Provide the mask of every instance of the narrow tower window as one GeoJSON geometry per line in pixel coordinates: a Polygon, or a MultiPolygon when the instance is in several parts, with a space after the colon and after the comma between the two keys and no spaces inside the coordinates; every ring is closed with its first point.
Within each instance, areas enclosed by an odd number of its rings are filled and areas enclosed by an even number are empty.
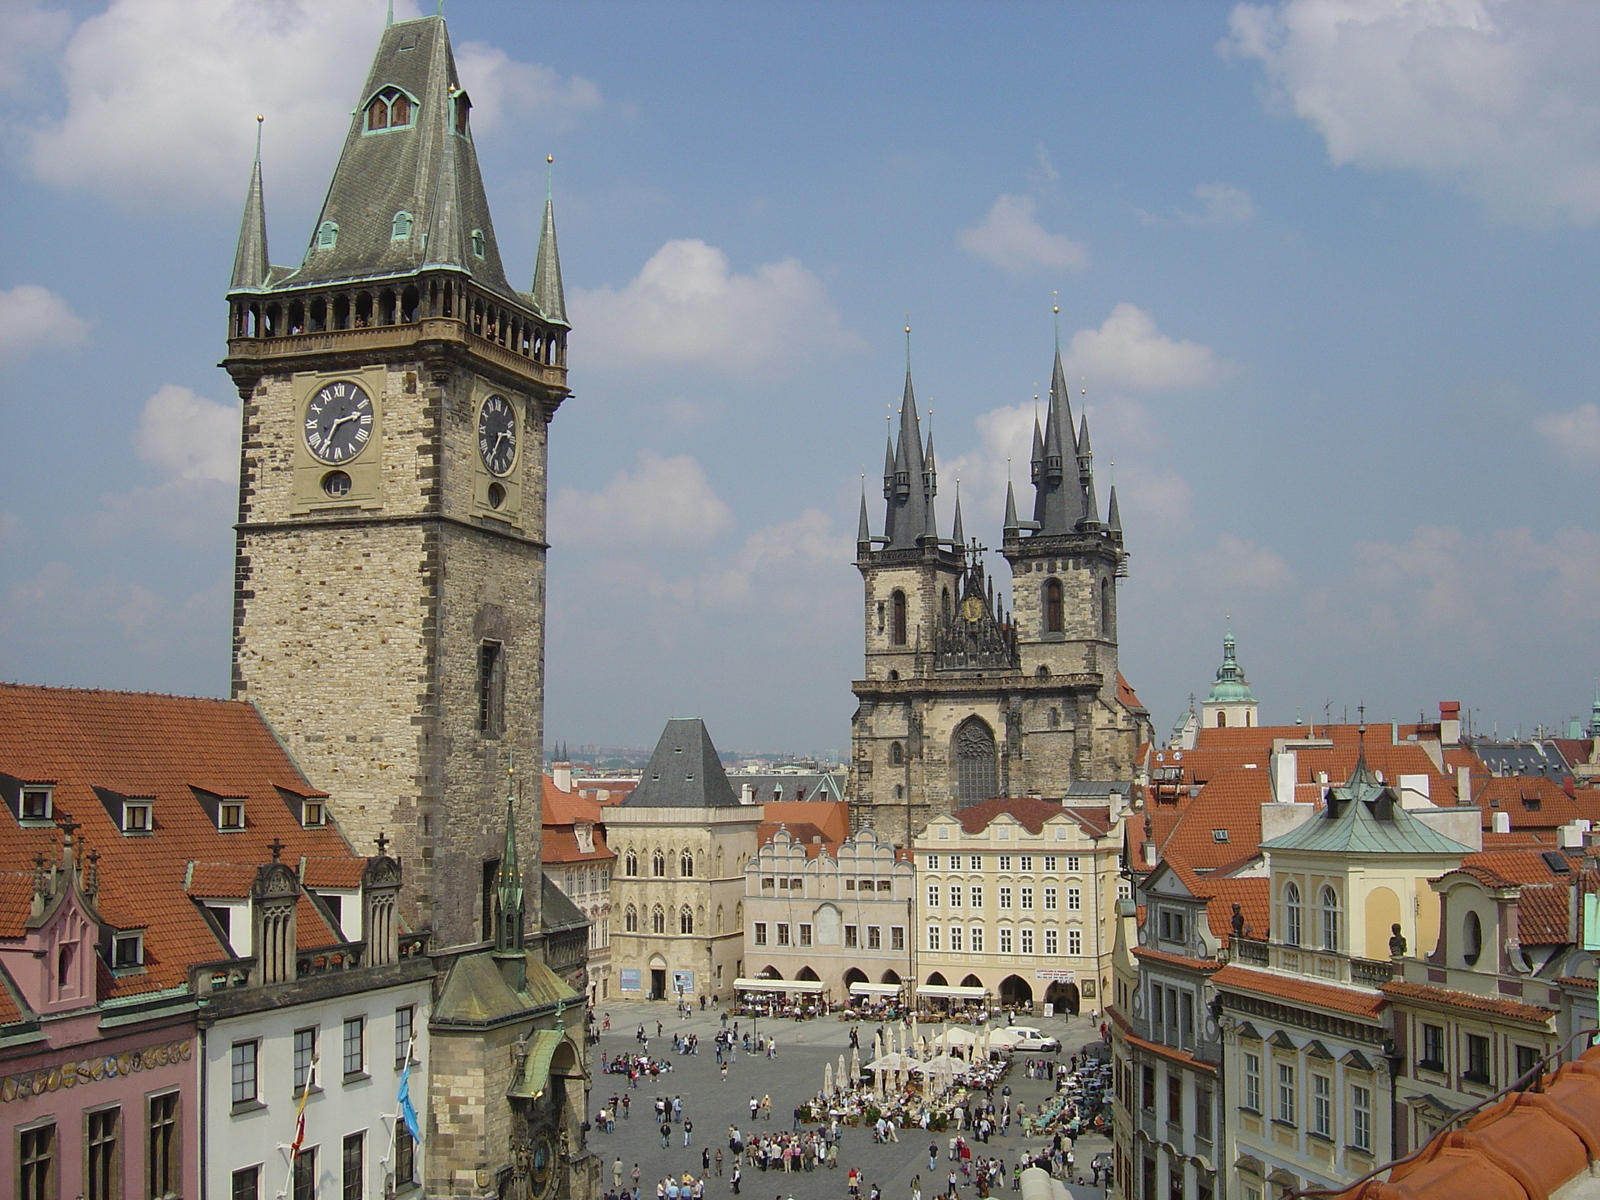
{"type": "Polygon", "coordinates": [[[1059,633],[1063,631],[1063,605],[1062,586],[1059,580],[1052,578],[1046,582],[1044,590],[1045,633],[1059,633]]]}
{"type": "Polygon", "coordinates": [[[504,707],[505,673],[502,643],[486,641],[480,644],[479,669],[479,732],[488,737],[498,737],[504,732],[504,707]]]}
{"type": "Polygon", "coordinates": [[[1110,580],[1102,579],[1100,585],[1100,628],[1102,635],[1109,637],[1113,634],[1112,623],[1112,605],[1110,580]]]}
{"type": "Polygon", "coordinates": [[[891,638],[892,643],[896,645],[905,645],[907,641],[907,605],[905,593],[897,589],[891,596],[892,621],[891,638]]]}
{"type": "Polygon", "coordinates": [[[894,741],[890,748],[890,759],[891,765],[898,766],[902,765],[904,760],[902,747],[900,743],[894,741]]]}
{"type": "Polygon", "coordinates": [[[455,102],[455,133],[464,136],[468,133],[471,102],[464,92],[457,95],[455,102]]]}

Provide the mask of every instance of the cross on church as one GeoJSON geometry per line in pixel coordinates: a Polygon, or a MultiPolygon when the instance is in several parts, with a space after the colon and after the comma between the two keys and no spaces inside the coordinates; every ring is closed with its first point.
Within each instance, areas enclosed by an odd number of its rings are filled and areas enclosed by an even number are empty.
{"type": "Polygon", "coordinates": [[[380,830],[379,834],[375,840],[379,856],[384,856],[388,840],[384,831],[380,830]]]}
{"type": "Polygon", "coordinates": [[[65,819],[59,822],[59,827],[63,832],[69,841],[77,829],[81,827],[81,823],[73,821],[68,815],[65,819]]]}
{"type": "Polygon", "coordinates": [[[287,847],[275,836],[274,840],[266,847],[271,851],[274,864],[279,861],[282,850],[287,847]]]}

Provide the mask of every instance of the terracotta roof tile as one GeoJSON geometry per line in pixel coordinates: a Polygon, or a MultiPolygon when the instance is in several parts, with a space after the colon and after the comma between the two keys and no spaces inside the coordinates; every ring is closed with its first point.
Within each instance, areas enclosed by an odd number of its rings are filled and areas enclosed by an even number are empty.
{"type": "Polygon", "coordinates": [[[1119,670],[1117,674],[1117,682],[1118,700],[1124,707],[1134,710],[1144,710],[1144,706],[1140,701],[1133,688],[1119,670]]]}
{"type": "Polygon", "coordinates": [[[555,786],[554,779],[548,775],[542,777],[542,824],[549,826],[572,825],[579,821],[598,823],[602,820],[600,803],[595,799],[581,795],[576,788],[570,792],[564,792],[555,786]]]}
{"type": "Polygon", "coordinates": [[[189,895],[197,898],[232,899],[248,898],[259,869],[259,866],[234,863],[195,863],[190,874],[190,882],[187,891],[189,895]]]}
{"type": "Polygon", "coordinates": [[[1232,937],[1232,904],[1238,903],[1245,922],[1247,937],[1266,938],[1269,932],[1271,907],[1270,896],[1270,881],[1267,877],[1233,879],[1209,879],[1205,884],[1213,895],[1207,906],[1208,925],[1215,937],[1232,937]]]}
{"type": "Polygon", "coordinates": [[[302,881],[305,886],[315,888],[354,889],[359,887],[368,862],[356,856],[307,858],[303,865],[302,881]]]}
{"type": "Polygon", "coordinates": [[[1472,853],[1463,857],[1462,867],[1479,867],[1513,883],[1546,883],[1565,877],[1553,871],[1543,855],[1551,850],[1529,849],[1523,850],[1487,850],[1472,853]]]}
{"type": "Polygon", "coordinates": [[[616,856],[607,846],[599,828],[594,829],[594,850],[588,853],[580,849],[576,834],[571,828],[545,826],[541,848],[541,861],[547,865],[557,865],[609,861],[614,860],[616,856]]]}
{"type": "Polygon", "coordinates": [[[16,1024],[33,1018],[32,1014],[25,1009],[19,993],[14,984],[4,970],[0,968],[0,1027],[16,1024]]]}
{"type": "Polygon", "coordinates": [[[1473,803],[1481,810],[1483,827],[1490,828],[1495,812],[1507,813],[1512,829],[1553,829],[1589,815],[1558,783],[1545,776],[1475,777],[1471,784],[1473,803]]]}
{"type": "Polygon", "coordinates": [[[1272,801],[1269,774],[1265,769],[1241,768],[1224,771],[1205,785],[1199,795],[1189,802],[1161,845],[1162,858],[1182,862],[1196,871],[1210,870],[1237,861],[1241,855],[1253,853],[1261,842],[1261,805],[1272,801]],[[1227,837],[1227,841],[1217,841],[1218,831],[1227,837]]]}
{"type": "Polygon", "coordinates": [[[848,837],[850,832],[848,804],[842,801],[825,800],[821,801],[773,801],[763,805],[763,821],[769,823],[785,823],[792,829],[801,823],[815,826],[828,842],[837,843],[848,837]]]}
{"type": "Polygon", "coordinates": [[[1458,1008],[1493,1014],[1532,1023],[1543,1024],[1556,1015],[1554,1010],[1504,998],[1480,996],[1406,981],[1394,981],[1382,986],[1381,991],[1389,997],[1445,1004],[1458,1008]]]}
{"type": "Polygon", "coordinates": [[[1385,1002],[1382,996],[1357,990],[1319,983],[1306,979],[1247,968],[1231,964],[1212,975],[1213,983],[1217,986],[1269,996],[1297,1003],[1372,1019],[1381,1014],[1385,1002]]]}
{"type": "MultiPolygon", "coordinates": [[[[277,787],[316,794],[256,711],[247,703],[155,695],[0,684],[0,771],[23,779],[55,779],[55,814],[80,822],[79,837],[100,853],[98,910],[114,926],[145,929],[146,972],[109,979],[101,995],[129,995],[183,985],[190,963],[217,960],[224,952],[184,888],[188,864],[266,863],[271,859],[268,842],[281,840],[283,862],[354,855],[335,826],[303,829],[277,787]],[[123,836],[94,788],[125,796],[154,797],[154,833],[123,836]],[[245,798],[246,828],[238,832],[220,832],[192,788],[196,783],[218,794],[245,798]]],[[[56,830],[22,828],[8,809],[0,805],[0,872],[29,872],[34,853],[56,854],[56,830]]],[[[0,889],[0,903],[12,907],[0,889]]]]}
{"type": "Polygon", "coordinates": [[[1569,924],[1569,902],[1571,894],[1571,885],[1567,883],[1525,884],[1520,890],[1517,908],[1518,941],[1525,946],[1565,944],[1571,940],[1569,924]]]}
{"type": "Polygon", "coordinates": [[[1134,955],[1142,959],[1178,966],[1182,966],[1201,971],[1215,971],[1223,965],[1216,959],[1203,959],[1180,955],[1144,946],[1134,946],[1133,951],[1134,955]]]}
{"type": "Polygon", "coordinates": [[[984,830],[994,819],[1003,814],[1011,816],[1033,835],[1041,834],[1045,821],[1064,812],[1061,803],[1032,797],[1010,797],[989,799],[959,810],[954,814],[967,834],[975,834],[984,830]]]}

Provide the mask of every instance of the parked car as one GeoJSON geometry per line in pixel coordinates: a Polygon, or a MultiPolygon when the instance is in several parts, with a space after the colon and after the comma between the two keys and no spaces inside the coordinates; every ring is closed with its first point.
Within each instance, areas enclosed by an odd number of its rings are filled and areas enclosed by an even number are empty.
{"type": "Polygon", "coordinates": [[[1005,1031],[1013,1040],[1012,1050],[1023,1052],[1059,1052],[1063,1046],[1058,1039],[1046,1035],[1036,1027],[1010,1026],[1005,1031]]]}

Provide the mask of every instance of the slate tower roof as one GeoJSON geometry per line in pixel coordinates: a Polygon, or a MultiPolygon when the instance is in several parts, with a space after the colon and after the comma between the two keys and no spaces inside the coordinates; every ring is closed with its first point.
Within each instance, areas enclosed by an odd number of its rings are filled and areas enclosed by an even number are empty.
{"type": "Polygon", "coordinates": [[[632,790],[622,805],[633,807],[678,807],[693,808],[738,807],[739,803],[702,720],[694,718],[669,720],[638,786],[632,790]]]}
{"type": "Polygon", "coordinates": [[[885,524],[886,549],[915,549],[923,537],[936,538],[934,499],[936,492],[936,475],[932,452],[931,433],[924,449],[910,370],[908,364],[900,413],[899,435],[889,453],[884,476],[884,493],[887,504],[885,524]]]}

